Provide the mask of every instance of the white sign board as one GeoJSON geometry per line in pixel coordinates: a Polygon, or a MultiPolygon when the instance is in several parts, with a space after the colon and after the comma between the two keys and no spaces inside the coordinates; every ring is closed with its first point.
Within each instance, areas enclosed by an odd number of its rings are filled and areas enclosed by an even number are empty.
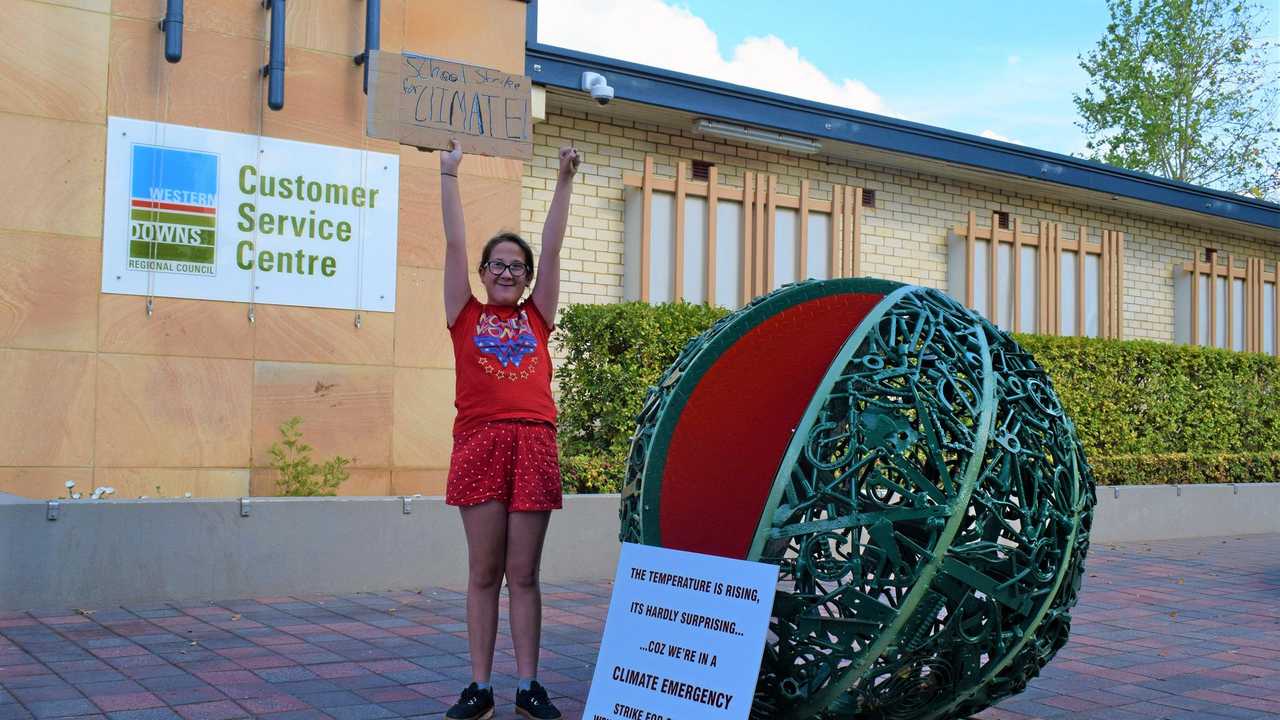
{"type": "Polygon", "coordinates": [[[102,292],[392,312],[395,300],[399,157],[388,154],[123,118],[110,117],[108,127],[102,278],[102,292]]]}
{"type": "Polygon", "coordinates": [[[600,652],[583,716],[584,720],[746,720],[752,704],[777,582],[777,566],[634,544],[623,544],[600,652]]]}

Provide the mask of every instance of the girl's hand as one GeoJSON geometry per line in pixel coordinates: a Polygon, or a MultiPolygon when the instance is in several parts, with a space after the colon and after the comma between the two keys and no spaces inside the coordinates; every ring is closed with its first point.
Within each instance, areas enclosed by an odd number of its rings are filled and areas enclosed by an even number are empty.
{"type": "Polygon", "coordinates": [[[440,169],[441,173],[448,173],[456,175],[463,156],[462,148],[459,142],[455,139],[450,139],[451,148],[447,151],[441,151],[440,162],[440,169]]]}
{"type": "Polygon", "coordinates": [[[576,173],[581,162],[581,157],[576,149],[571,147],[562,147],[559,151],[559,177],[563,179],[572,178],[576,173]]]}

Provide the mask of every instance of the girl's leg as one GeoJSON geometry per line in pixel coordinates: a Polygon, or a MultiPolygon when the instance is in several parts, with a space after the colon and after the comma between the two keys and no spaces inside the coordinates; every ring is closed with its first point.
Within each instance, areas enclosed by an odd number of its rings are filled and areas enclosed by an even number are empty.
{"type": "Polygon", "coordinates": [[[496,501],[490,501],[478,505],[460,508],[468,546],[468,561],[469,573],[467,597],[467,618],[469,647],[473,678],[476,682],[488,683],[491,676],[498,620],[499,598],[506,557],[508,512],[506,506],[496,501]]]}
{"type": "Polygon", "coordinates": [[[542,612],[539,573],[542,550],[551,511],[510,512],[507,522],[506,574],[509,596],[511,632],[516,656],[518,678],[536,678],[539,653],[542,612]]]}

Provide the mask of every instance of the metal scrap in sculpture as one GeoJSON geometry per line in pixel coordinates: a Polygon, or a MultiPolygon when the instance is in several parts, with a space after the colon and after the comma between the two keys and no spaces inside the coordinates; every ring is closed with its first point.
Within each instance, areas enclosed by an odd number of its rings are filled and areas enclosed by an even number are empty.
{"type": "Polygon", "coordinates": [[[648,396],[630,454],[621,512],[622,540],[777,564],[779,584],[751,718],[954,718],[966,716],[1022,689],[1065,643],[1082,576],[1095,497],[1094,483],[1075,431],[1043,369],[1004,332],[937,291],[882,280],[807,281],[777,291],[726,317],[688,345],[648,396]]]}

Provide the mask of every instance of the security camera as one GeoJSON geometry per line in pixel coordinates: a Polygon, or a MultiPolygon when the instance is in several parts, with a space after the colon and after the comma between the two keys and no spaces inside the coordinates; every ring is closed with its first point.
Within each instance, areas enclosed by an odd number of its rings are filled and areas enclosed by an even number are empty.
{"type": "Polygon", "coordinates": [[[592,72],[583,72],[581,84],[583,92],[589,92],[593,100],[598,104],[603,106],[609,103],[614,97],[614,92],[613,88],[609,86],[606,79],[603,75],[592,72]]]}

